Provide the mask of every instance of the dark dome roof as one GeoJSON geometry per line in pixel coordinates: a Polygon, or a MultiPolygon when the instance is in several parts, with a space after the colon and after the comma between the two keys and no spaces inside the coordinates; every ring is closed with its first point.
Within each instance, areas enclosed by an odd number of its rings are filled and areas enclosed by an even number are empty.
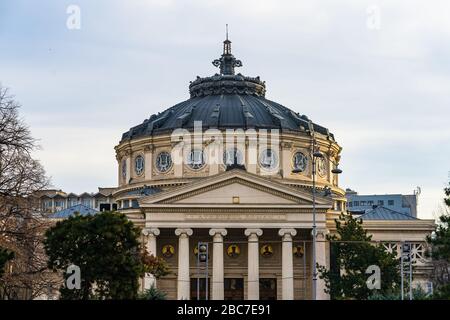
{"type": "Polygon", "coordinates": [[[241,61],[235,59],[231,52],[231,42],[227,38],[224,42],[224,52],[221,58],[213,61],[213,65],[220,67],[221,74],[217,74],[211,77],[202,78],[198,77],[189,86],[191,98],[172,107],[160,113],[153,115],[142,123],[132,128],[122,136],[122,141],[149,136],[170,133],[175,129],[180,128],[193,129],[195,121],[202,121],[203,131],[210,128],[225,129],[278,129],[282,131],[302,132],[314,130],[325,135],[334,140],[333,135],[325,128],[313,123],[305,116],[297,113],[277,103],[265,98],[265,83],[261,81],[259,77],[253,78],[234,73],[234,68],[242,66],[241,61]]]}

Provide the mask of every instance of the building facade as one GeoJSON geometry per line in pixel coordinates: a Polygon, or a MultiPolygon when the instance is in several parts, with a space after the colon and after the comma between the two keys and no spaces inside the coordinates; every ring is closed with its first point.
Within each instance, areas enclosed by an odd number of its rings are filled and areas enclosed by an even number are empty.
{"type": "Polygon", "coordinates": [[[39,192],[35,195],[39,200],[39,207],[43,213],[55,213],[67,209],[77,207],[81,205],[84,207],[93,209],[97,211],[113,210],[117,210],[117,205],[112,194],[116,188],[104,188],[100,187],[97,193],[91,193],[85,192],[81,194],[67,193],[61,190],[44,190],[39,192]]]}
{"type": "MultiPolygon", "coordinates": [[[[340,188],[337,171],[342,149],[328,129],[312,122],[308,117],[265,98],[266,85],[259,77],[249,77],[234,73],[243,64],[231,54],[231,43],[228,39],[224,42],[223,55],[213,63],[221,72],[206,78],[197,77],[189,86],[190,98],[160,113],[153,115],[125,133],[115,149],[118,166],[118,187],[112,194],[120,210],[142,229],[142,240],[150,253],[165,258],[172,273],[157,281],[158,288],[166,292],[169,299],[192,299],[209,297],[213,299],[312,299],[312,265],[313,247],[318,265],[330,266],[329,244],[325,235],[335,232],[334,219],[347,210],[346,192],[340,188]],[[198,242],[208,243],[208,269],[198,267],[198,242]],[[316,228],[314,248],[312,231],[315,224],[316,228]]],[[[397,243],[409,241],[424,245],[425,237],[434,229],[434,220],[399,220],[367,219],[364,223],[376,240],[397,243]]],[[[317,299],[328,299],[323,281],[317,279],[317,299]]],[[[147,275],[141,285],[146,289],[156,281],[147,275]]],[[[417,262],[426,265],[427,261],[423,259],[417,262]]]]}
{"type": "Polygon", "coordinates": [[[414,194],[409,195],[395,194],[373,195],[359,195],[357,192],[350,189],[346,189],[346,195],[349,212],[362,213],[373,208],[375,206],[380,206],[388,208],[391,210],[407,214],[413,217],[417,217],[417,208],[420,191],[415,191],[414,194]]]}

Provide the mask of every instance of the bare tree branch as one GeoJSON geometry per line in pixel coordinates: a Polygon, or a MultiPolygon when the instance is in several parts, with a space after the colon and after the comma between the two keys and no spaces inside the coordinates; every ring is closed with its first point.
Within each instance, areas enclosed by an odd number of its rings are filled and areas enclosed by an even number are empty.
{"type": "Polygon", "coordinates": [[[32,299],[46,293],[55,286],[59,286],[59,279],[54,273],[47,269],[47,259],[43,246],[43,237],[49,221],[41,214],[36,194],[49,186],[49,181],[41,164],[31,156],[31,152],[38,148],[36,141],[31,135],[28,127],[19,117],[18,110],[20,106],[0,83],[0,246],[8,249],[14,252],[14,259],[7,264],[7,270],[0,280],[0,299],[32,299]]]}

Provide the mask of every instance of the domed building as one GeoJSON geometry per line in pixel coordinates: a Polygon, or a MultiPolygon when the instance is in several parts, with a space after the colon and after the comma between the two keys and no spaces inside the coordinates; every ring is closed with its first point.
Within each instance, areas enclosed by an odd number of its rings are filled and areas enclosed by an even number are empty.
{"type": "MultiPolygon", "coordinates": [[[[341,148],[329,130],[290,108],[266,98],[266,84],[258,77],[247,77],[235,71],[244,64],[231,54],[231,40],[224,40],[222,57],[212,62],[221,72],[206,78],[197,77],[189,86],[190,98],[152,116],[123,134],[120,143],[115,147],[118,164],[118,187],[114,194],[119,209],[144,231],[142,237],[150,253],[164,258],[170,266],[171,274],[157,280],[157,287],[166,292],[170,299],[238,299],[310,299],[312,292],[312,263],[314,254],[318,264],[329,266],[329,248],[325,238],[327,233],[333,232],[335,218],[346,209],[345,191],[339,187],[339,166],[341,148]],[[316,242],[313,246],[312,229],[316,226],[316,242]]],[[[327,299],[322,280],[317,279],[317,299],[327,299]]],[[[143,281],[142,286],[147,289],[155,280],[148,276],[143,281]]]]}

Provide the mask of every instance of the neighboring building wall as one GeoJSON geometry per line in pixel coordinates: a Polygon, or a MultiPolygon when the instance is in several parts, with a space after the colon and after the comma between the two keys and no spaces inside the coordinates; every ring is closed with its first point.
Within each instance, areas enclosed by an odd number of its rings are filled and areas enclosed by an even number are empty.
{"type": "Polygon", "coordinates": [[[400,257],[401,251],[401,244],[404,242],[412,244],[411,256],[413,263],[413,287],[421,286],[426,292],[430,292],[431,282],[429,277],[432,271],[433,266],[430,259],[426,253],[429,249],[428,245],[426,241],[426,236],[430,235],[435,228],[435,221],[431,219],[427,220],[422,220],[416,219],[414,220],[390,221],[382,220],[368,220],[363,222],[363,226],[372,236],[372,240],[382,243],[387,251],[397,253],[397,257],[400,257]]]}
{"type": "Polygon", "coordinates": [[[372,206],[382,206],[392,210],[410,215],[417,218],[417,200],[418,196],[417,194],[409,195],[396,194],[376,195],[358,195],[357,192],[348,189],[346,190],[347,206],[349,211],[365,211],[374,207],[372,206]]]}
{"type": "Polygon", "coordinates": [[[72,193],[67,194],[61,190],[45,190],[40,192],[37,196],[39,200],[39,206],[43,212],[49,213],[53,213],[81,204],[98,211],[109,210],[114,210],[118,208],[112,193],[116,188],[99,188],[99,192],[95,194],[86,192],[79,195],[72,193]]]}

